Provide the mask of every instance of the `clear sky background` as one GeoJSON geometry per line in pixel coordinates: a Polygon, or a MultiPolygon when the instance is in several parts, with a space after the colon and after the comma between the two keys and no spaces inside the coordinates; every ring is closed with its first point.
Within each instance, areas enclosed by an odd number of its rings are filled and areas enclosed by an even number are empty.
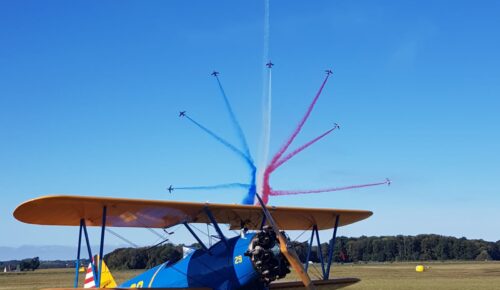
{"type": "MultiPolygon", "coordinates": [[[[0,1],[0,213],[1,246],[75,244],[78,236],[75,228],[44,227],[22,224],[11,216],[16,206],[26,200],[51,193],[187,201],[239,203],[244,193],[236,190],[195,192],[179,191],[169,194],[165,187],[248,181],[244,163],[186,120],[177,117],[178,111],[186,109],[191,116],[234,142],[235,137],[211,70],[217,69],[248,139],[253,155],[257,155],[260,132],[263,70],[264,1],[0,1]]],[[[273,205],[367,209],[375,213],[370,219],[341,229],[338,235],[410,235],[429,233],[490,240],[500,240],[500,164],[500,1],[285,1],[271,0],[270,54],[274,63],[271,153],[276,151],[297,123],[321,83],[326,67],[335,71],[296,145],[301,144],[337,123],[343,127],[278,170],[271,181],[276,189],[297,189],[358,184],[393,179],[393,185],[351,191],[270,198],[273,205]]],[[[145,230],[115,230],[137,244],[151,244],[158,238],[145,230]]],[[[187,241],[184,232],[174,242],[187,241]]],[[[110,236],[108,244],[123,243],[110,236]]],[[[97,244],[97,232],[91,232],[97,244]]]]}

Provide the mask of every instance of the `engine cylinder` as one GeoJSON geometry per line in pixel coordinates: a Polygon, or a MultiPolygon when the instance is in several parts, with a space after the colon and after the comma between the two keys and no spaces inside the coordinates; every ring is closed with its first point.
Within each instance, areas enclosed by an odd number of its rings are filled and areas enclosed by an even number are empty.
{"type": "Polygon", "coordinates": [[[281,252],[279,248],[279,241],[271,227],[266,226],[254,236],[245,255],[249,256],[256,271],[261,275],[260,279],[266,285],[270,284],[274,280],[283,278],[290,272],[289,268],[289,264],[285,257],[281,252]]]}

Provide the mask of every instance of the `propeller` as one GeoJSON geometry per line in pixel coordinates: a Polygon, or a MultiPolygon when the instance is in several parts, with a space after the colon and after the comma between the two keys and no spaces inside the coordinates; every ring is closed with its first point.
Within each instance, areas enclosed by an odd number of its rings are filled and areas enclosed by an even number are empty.
{"type": "Polygon", "coordinates": [[[280,251],[285,257],[301,279],[306,289],[315,290],[315,288],[310,278],[299,259],[298,255],[292,245],[287,242],[287,239],[281,231],[280,231],[271,214],[262,200],[258,193],[254,195],[256,196],[263,210],[265,216],[268,222],[271,226],[277,237],[279,242],[280,251]]]}

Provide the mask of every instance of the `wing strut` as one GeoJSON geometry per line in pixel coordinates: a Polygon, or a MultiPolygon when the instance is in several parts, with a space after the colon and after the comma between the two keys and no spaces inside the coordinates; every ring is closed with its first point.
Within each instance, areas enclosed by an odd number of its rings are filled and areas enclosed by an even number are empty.
{"type": "Polygon", "coordinates": [[[79,275],[81,254],[82,232],[83,232],[90,261],[93,274],[93,277],[96,277],[96,287],[99,288],[101,279],[103,259],[104,241],[106,225],[107,211],[107,207],[103,206],[102,218],[101,235],[99,253],[98,260],[96,261],[93,256],[91,249],[87,227],[84,218],[80,219],[79,234],[77,251],[77,255],[75,265],[75,275],[74,288],[78,288],[79,275]],[[95,265],[99,262],[99,266],[95,265]],[[96,269],[98,272],[97,274],[96,269]]]}
{"type": "Polygon", "coordinates": [[[227,240],[226,238],[222,232],[218,224],[208,206],[207,205],[204,209],[204,210],[207,215],[207,216],[213,225],[219,236],[226,246],[227,248],[228,244],[227,240]]]}
{"type": "Polygon", "coordinates": [[[106,222],[107,208],[105,205],[103,208],[102,220],[101,235],[100,248],[98,260],[99,264],[98,269],[98,280],[97,278],[98,283],[98,287],[100,287],[101,283],[101,279],[103,266],[103,254],[104,242],[105,232],[106,222]]]}
{"type": "Polygon", "coordinates": [[[80,223],[79,231],[78,246],[77,253],[77,257],[75,265],[75,275],[74,288],[77,288],[78,286],[79,275],[80,263],[81,244],[82,236],[82,232],[83,220],[81,220],[80,223]]]}
{"type": "Polygon", "coordinates": [[[204,250],[208,252],[209,251],[205,244],[203,242],[199,237],[192,229],[188,224],[187,222],[183,222],[184,225],[188,230],[191,234],[197,241],[204,250]]]}
{"type": "MultiPolygon", "coordinates": [[[[311,236],[308,248],[308,250],[305,263],[304,266],[306,273],[309,265],[310,255],[312,251],[312,247],[314,239],[315,233],[316,229],[317,231],[317,227],[318,226],[314,225],[312,230],[311,232],[311,236]]],[[[319,245],[318,249],[318,253],[320,253],[320,251],[321,247],[319,245]]]]}
{"type": "Polygon", "coordinates": [[[333,234],[332,238],[329,243],[328,248],[328,254],[326,264],[326,270],[325,267],[325,262],[323,256],[321,252],[321,244],[319,236],[319,232],[317,226],[318,225],[314,225],[311,233],[311,236],[308,247],[307,256],[304,266],[305,271],[307,272],[314,239],[315,236],[316,238],[318,250],[318,255],[321,263],[321,267],[323,276],[323,280],[329,280],[330,271],[331,269],[331,265],[333,261],[333,250],[334,250],[340,216],[338,214],[335,219],[335,226],[333,230],[333,234]]]}
{"type": "MultiPolygon", "coordinates": [[[[321,264],[322,271],[323,277],[324,280],[326,276],[327,276],[325,271],[325,267],[324,260],[322,253],[320,250],[318,250],[320,260],[321,264]]],[[[318,249],[322,249],[321,248],[321,244],[319,236],[319,231],[318,233],[317,227],[315,233],[318,246],[318,249]]]]}
{"type": "Polygon", "coordinates": [[[333,255],[333,251],[335,244],[337,232],[340,217],[338,214],[336,217],[334,230],[333,231],[333,235],[329,245],[329,254],[328,258],[326,274],[324,278],[324,280],[328,280],[329,278],[330,270],[332,262],[333,255]]]}

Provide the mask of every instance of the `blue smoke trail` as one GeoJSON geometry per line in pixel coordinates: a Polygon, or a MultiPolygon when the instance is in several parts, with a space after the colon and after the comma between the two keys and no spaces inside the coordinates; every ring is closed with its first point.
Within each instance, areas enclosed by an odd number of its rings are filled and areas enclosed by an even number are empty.
{"type": "Polygon", "coordinates": [[[248,190],[247,195],[243,198],[242,203],[242,204],[249,205],[253,205],[256,192],[256,174],[257,168],[252,163],[251,172],[251,177],[250,186],[248,190]]]}
{"type": "Polygon", "coordinates": [[[250,165],[251,173],[250,171],[251,178],[250,182],[251,186],[250,186],[247,194],[242,201],[242,204],[254,204],[254,196],[256,193],[256,172],[257,170],[253,161],[245,136],[230,104],[227,96],[224,90],[220,80],[216,73],[215,75],[216,79],[221,93],[223,97],[226,107],[231,119],[234,128],[237,134],[241,144],[243,148],[244,154],[246,155],[247,159],[251,161],[251,167],[250,165]]]}
{"type": "Polygon", "coordinates": [[[217,81],[219,88],[224,100],[226,108],[229,114],[234,128],[238,136],[238,138],[243,148],[243,150],[246,156],[250,159],[252,159],[248,145],[245,136],[230,104],[227,96],[224,90],[219,78],[216,73],[215,77],[217,81]]]}
{"type": "Polygon", "coordinates": [[[228,183],[224,184],[220,184],[207,186],[200,186],[180,187],[175,187],[174,190],[209,190],[222,189],[241,188],[250,188],[251,186],[250,184],[236,183],[228,183]]]}
{"type": "Polygon", "coordinates": [[[256,177],[255,178],[256,172],[256,168],[253,161],[250,156],[248,156],[240,150],[230,143],[222,138],[190,117],[186,115],[184,116],[198,127],[215,139],[239,156],[245,160],[247,165],[250,170],[250,184],[248,192],[242,202],[244,204],[253,204],[256,191],[255,181],[256,177]]]}
{"type": "Polygon", "coordinates": [[[231,144],[227,141],[220,137],[216,134],[196,121],[190,117],[186,115],[185,116],[186,118],[205,132],[225,146],[232,151],[244,159],[249,165],[253,166],[253,161],[244,153],[233,145],[231,144]]]}

